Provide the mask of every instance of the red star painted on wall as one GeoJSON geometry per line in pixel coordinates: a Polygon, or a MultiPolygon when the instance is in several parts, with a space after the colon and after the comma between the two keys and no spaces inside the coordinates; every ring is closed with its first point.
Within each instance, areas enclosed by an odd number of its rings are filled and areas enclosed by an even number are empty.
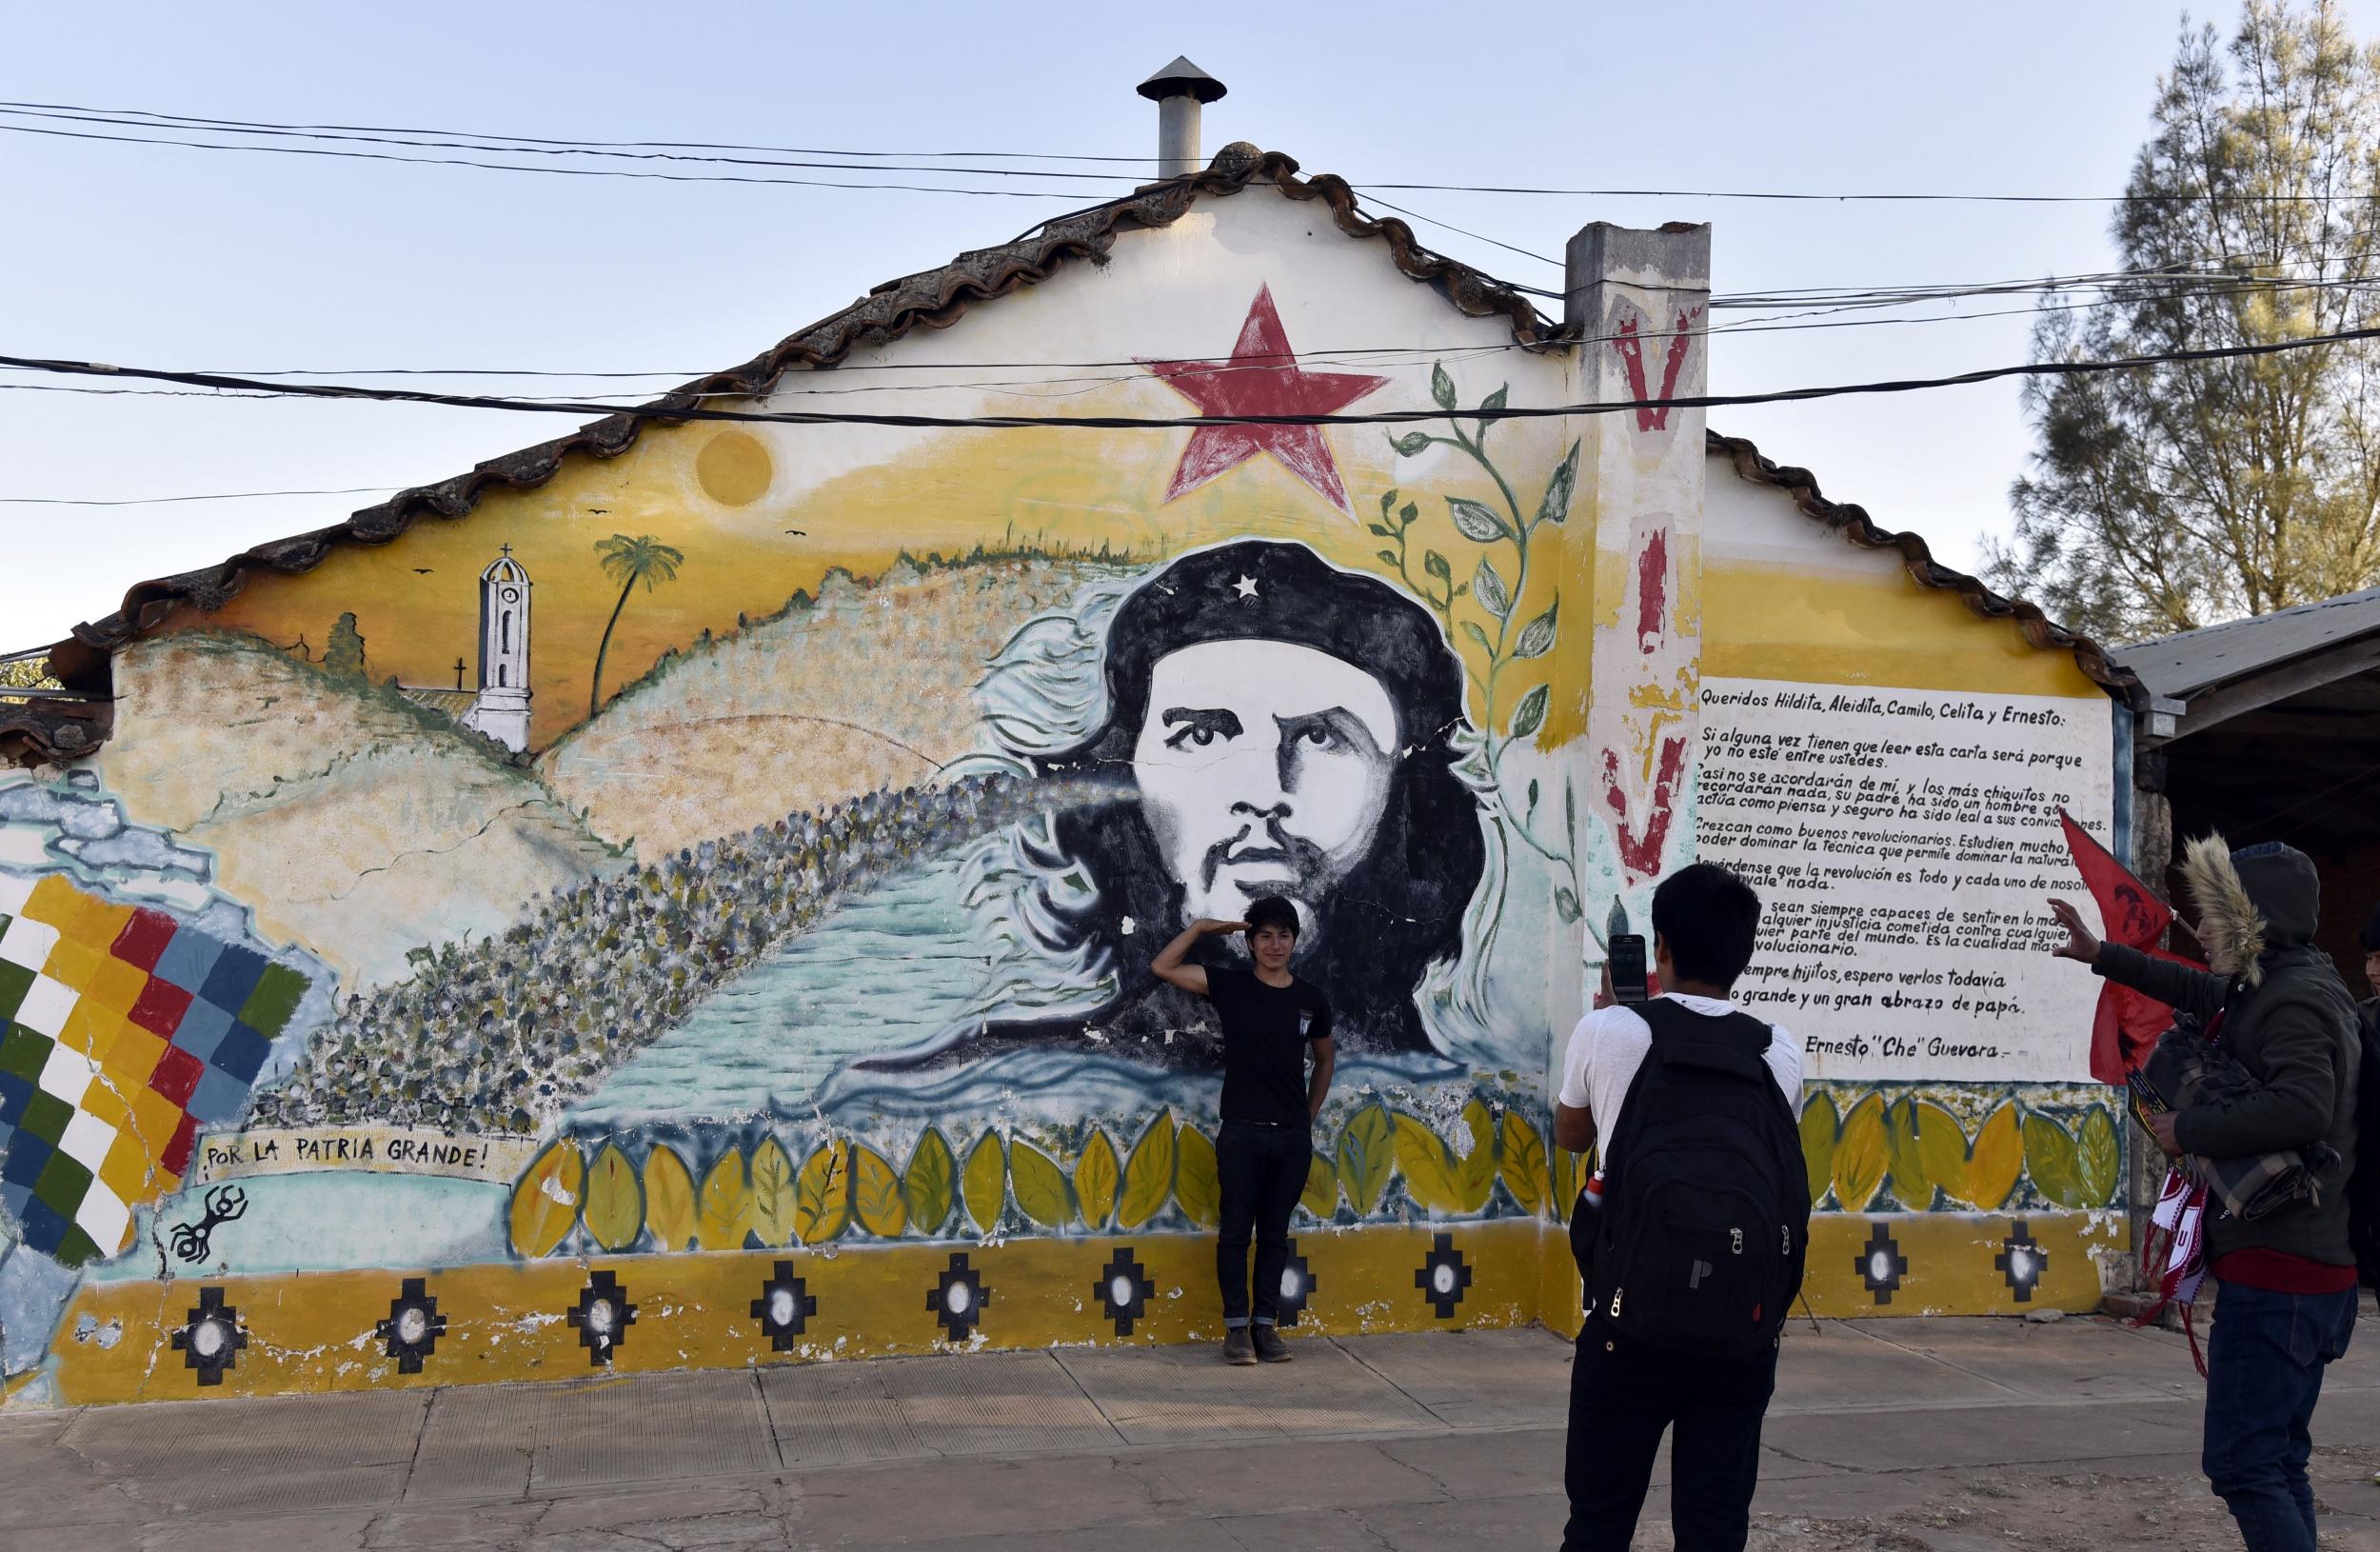
{"type": "MultiPolygon", "coordinates": [[[[1259,288],[1227,362],[1141,360],[1206,415],[1314,415],[1333,413],[1387,384],[1384,377],[1302,369],[1289,345],[1269,287],[1259,288]]],[[[1163,499],[1169,502],[1261,453],[1268,453],[1343,512],[1353,511],[1321,427],[1291,425],[1229,425],[1195,428],[1163,499]]]]}

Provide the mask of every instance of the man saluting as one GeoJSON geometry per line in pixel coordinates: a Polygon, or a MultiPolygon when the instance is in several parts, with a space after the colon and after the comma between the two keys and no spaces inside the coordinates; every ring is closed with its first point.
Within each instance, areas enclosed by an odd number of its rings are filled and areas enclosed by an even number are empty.
{"type": "Polygon", "coordinates": [[[1276,1328],[1290,1217],[1307,1183],[1312,1160],[1312,1128],[1326,1097],[1335,1063],[1332,1006],[1320,989],[1288,969],[1299,934],[1296,907],[1284,898],[1269,896],[1252,901],[1243,923],[1201,918],[1175,938],[1152,963],[1153,974],[1166,983],[1213,1001],[1221,1031],[1223,1074],[1217,1149],[1220,1202],[1217,1264],[1225,1322],[1224,1362],[1238,1364],[1288,1362],[1292,1355],[1276,1328]],[[1254,968],[1185,965],[1184,957],[1200,937],[1246,933],[1254,968]],[[1247,1256],[1252,1231],[1257,1244],[1252,1313],[1247,1256]]]}

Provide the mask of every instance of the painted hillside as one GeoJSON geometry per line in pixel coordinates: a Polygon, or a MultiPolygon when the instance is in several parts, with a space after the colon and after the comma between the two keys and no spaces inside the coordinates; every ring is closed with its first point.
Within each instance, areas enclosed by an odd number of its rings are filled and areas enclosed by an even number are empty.
{"type": "Polygon", "coordinates": [[[1114,572],[1125,556],[1002,551],[951,561],[904,559],[877,579],[831,571],[815,598],[798,593],[780,613],[668,656],[542,757],[539,767],[548,785],[600,835],[646,861],[866,792],[927,785],[946,764],[980,747],[981,717],[971,692],[984,667],[1018,627],[1038,613],[1065,605],[1083,582],[1114,572]]]}
{"type": "Polygon", "coordinates": [[[517,917],[521,900],[613,872],[625,864],[530,769],[508,763],[500,747],[385,687],[324,667],[252,636],[201,630],[144,641],[118,656],[119,720],[141,735],[109,744],[99,760],[108,789],[123,794],[131,817],[215,853],[217,885],[252,908],[267,938],[303,943],[333,966],[347,991],[406,978],[410,951],[499,933],[517,917]]]}

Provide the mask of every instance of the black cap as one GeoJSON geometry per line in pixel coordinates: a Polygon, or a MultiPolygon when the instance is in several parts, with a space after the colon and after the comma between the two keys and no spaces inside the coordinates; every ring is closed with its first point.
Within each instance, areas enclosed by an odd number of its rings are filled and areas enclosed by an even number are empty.
{"type": "Polygon", "coordinates": [[[1222,83],[1209,75],[1184,56],[1178,56],[1135,89],[1139,95],[1157,101],[1185,93],[1194,97],[1201,104],[1214,102],[1227,93],[1222,83]]]}

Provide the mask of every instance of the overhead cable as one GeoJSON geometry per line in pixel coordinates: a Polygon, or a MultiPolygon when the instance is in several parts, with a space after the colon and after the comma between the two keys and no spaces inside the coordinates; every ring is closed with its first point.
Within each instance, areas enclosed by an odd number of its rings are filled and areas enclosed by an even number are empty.
{"type": "Polygon", "coordinates": [[[404,487],[394,484],[362,487],[271,490],[173,495],[140,498],[99,499],[45,497],[0,497],[0,506],[51,506],[88,507],[113,507],[238,500],[365,494],[400,489],[404,487]]]}
{"type": "Polygon", "coordinates": [[[970,188],[716,173],[682,173],[630,169],[526,166],[452,157],[412,156],[391,152],[276,145],[255,145],[147,137],[0,123],[0,131],[89,140],[170,146],[226,151],[249,151],[458,167],[560,176],[614,177],[689,183],[736,183],[960,194],[997,197],[1080,199],[1078,191],[970,188]]]}
{"type": "MultiPolygon", "coordinates": [[[[1439,410],[1389,411],[1349,415],[1161,417],[1004,415],[962,417],[823,411],[730,411],[696,406],[619,407],[588,402],[523,400],[338,385],[276,385],[228,376],[0,356],[0,367],[59,374],[138,378],[248,390],[243,396],[284,396],[402,402],[531,412],[621,415],[669,422],[716,421],[814,425],[847,424],[914,428],[1192,428],[1221,425],[1393,425],[1450,418],[1439,410]]],[[[1935,377],[1826,386],[1747,394],[1679,396],[1541,407],[1514,407],[1460,412],[1460,418],[1486,422],[1666,408],[1724,408],[1969,386],[2013,377],[2075,375],[2207,361],[2257,357],[2333,345],[2380,339],[2380,328],[2362,328],[2295,340],[2100,360],[2033,363],[1935,377]]],[[[398,487],[381,486],[334,489],[258,491],[105,500],[51,497],[0,497],[0,505],[111,507],[300,496],[367,494],[398,487]]]]}
{"type": "MultiPolygon", "coordinates": [[[[1848,298],[1891,306],[2012,294],[2128,290],[2152,282],[2173,288],[2152,300],[2238,292],[2355,289],[2380,286],[2380,276],[2328,279],[2242,275],[2231,270],[2111,271],[2033,280],[1875,288],[1779,289],[1756,293],[1714,293],[1708,300],[1712,308],[1778,308],[1777,318],[1810,318],[1838,309],[1848,298]]],[[[255,378],[413,376],[609,380],[652,379],[689,381],[720,375],[716,370],[691,368],[632,369],[401,366],[377,368],[208,368],[210,373],[255,378]]],[[[855,372],[945,372],[957,369],[1058,369],[1142,367],[1144,358],[1105,356],[1097,358],[973,359],[963,362],[840,362],[832,369],[855,372]]],[[[1449,348],[1470,353],[1532,348],[1517,340],[1492,344],[1450,346],[1433,343],[1311,347],[1299,350],[1299,359],[1339,362],[1381,357],[1425,355],[1449,348]]],[[[1754,320],[1676,329],[1631,330],[1624,337],[1650,338],[1752,331],[1770,320],[1754,320]]],[[[2011,315],[2006,312],[1971,312],[1887,322],[1932,322],[2011,315]]],[[[1623,337],[1566,335],[1547,343],[1568,346],[1623,337]]],[[[1806,327],[1866,327],[1865,321],[1806,327]]],[[[2106,306],[2106,301],[2083,301],[2073,307],[2106,306]]],[[[1211,369],[1231,368],[1232,362],[1211,363],[1211,369]]]]}
{"type": "Polygon", "coordinates": [[[423,134],[502,140],[546,146],[753,151],[783,155],[867,158],[955,158],[1074,161],[1149,166],[1161,160],[1154,156],[964,150],[891,151],[688,141],[615,141],[527,136],[486,130],[411,129],[384,126],[290,124],[175,114],[137,109],[102,109],[61,104],[0,101],[0,108],[82,115],[101,115],[159,120],[169,124],[234,129],[273,129],[390,134],[423,134]]]}
{"type": "MultiPolygon", "coordinates": [[[[673,394],[712,399],[860,396],[907,392],[999,391],[1044,397],[1069,396],[1121,383],[1146,380],[1145,363],[1136,357],[1078,361],[853,364],[780,376],[764,387],[694,388],[721,374],[686,372],[620,372],[478,368],[266,369],[201,368],[203,376],[264,379],[329,376],[506,377],[601,380],[672,378],[683,384],[673,394]],[[1021,378],[947,377],[926,382],[850,383],[840,379],[886,372],[957,372],[999,369],[1055,370],[1071,368],[1130,368],[1117,373],[1021,378]]],[[[1824,316],[1841,308],[1806,309],[1728,323],[1592,336],[1568,335],[1554,343],[1572,348],[1627,338],[1649,342],[1662,339],[1960,322],[2085,309],[2107,305],[2104,301],[2084,300],[1916,317],[1842,318],[1824,316]]],[[[1360,364],[1379,368],[1433,361],[1460,361],[1528,348],[1517,340],[1487,344],[1340,348],[1299,352],[1303,362],[1360,364]]],[[[261,382],[253,388],[99,387],[74,383],[0,381],[0,391],[69,393],[82,395],[249,399],[304,396],[284,384],[261,382]]],[[[646,402],[663,389],[647,388],[578,393],[575,404],[610,410],[624,407],[597,401],[646,402]]],[[[2380,281],[2261,281],[2251,289],[2272,292],[2380,287],[2380,281]]],[[[1183,365],[1172,376],[1222,375],[1253,368],[1229,359],[1183,365]]],[[[486,394],[482,398],[539,409],[551,401],[527,394],[486,394]]],[[[39,369],[0,365],[0,371],[30,372],[39,369]]],[[[2220,295],[2233,289],[2227,285],[2201,289],[2220,295]]]]}
{"type": "MultiPolygon", "coordinates": [[[[356,141],[507,154],[567,155],[849,170],[894,170],[978,176],[1015,175],[1074,180],[1142,181],[1142,174],[901,165],[901,158],[922,156],[942,163],[961,160],[1062,161],[1145,166],[1151,157],[966,150],[906,152],[770,147],[701,142],[579,140],[499,132],[360,126],[316,126],[1,100],[0,113],[154,130],[356,141]],[[708,153],[731,151],[758,153],[757,157],[708,153]]],[[[1825,203],[2124,204],[2224,202],[2247,205],[2370,203],[2364,193],[2253,193],[2180,192],[2099,194],[1899,190],[1810,190],[1666,188],[1605,188],[1357,180],[1375,189],[1576,198],[1680,198],[1825,203]]],[[[149,137],[144,143],[265,150],[296,149],[149,137]]],[[[683,175],[694,181],[809,182],[802,180],[683,175]]],[[[71,133],[19,125],[0,125],[25,132],[71,133]]],[[[909,186],[825,184],[829,187],[904,188],[909,186]]],[[[914,191],[991,192],[926,188],[914,191]]],[[[85,138],[136,139],[140,137],[81,135],[85,138]]],[[[624,169],[603,169],[617,175],[639,175],[624,169]]]]}
{"type": "Polygon", "coordinates": [[[859,425],[917,428],[1193,429],[1222,426],[1394,426],[1458,419],[1480,423],[1556,418],[1669,408],[1729,408],[1972,386],[2006,378],[2072,376],[2220,360],[2254,358],[2380,339],[2380,328],[2365,328],[2286,340],[2112,358],[2025,363],[1933,377],[1894,379],[1736,394],[1654,396],[1547,406],[1500,406],[1456,411],[1435,408],[1329,414],[1166,416],[942,415],[836,410],[739,410],[664,402],[625,408],[588,401],[518,399],[345,384],[268,384],[258,379],[0,354],[0,365],[65,375],[169,382],[197,387],[272,391],[291,397],[391,401],[525,412],[629,417],[672,423],[705,422],[802,425],[859,425]]]}

